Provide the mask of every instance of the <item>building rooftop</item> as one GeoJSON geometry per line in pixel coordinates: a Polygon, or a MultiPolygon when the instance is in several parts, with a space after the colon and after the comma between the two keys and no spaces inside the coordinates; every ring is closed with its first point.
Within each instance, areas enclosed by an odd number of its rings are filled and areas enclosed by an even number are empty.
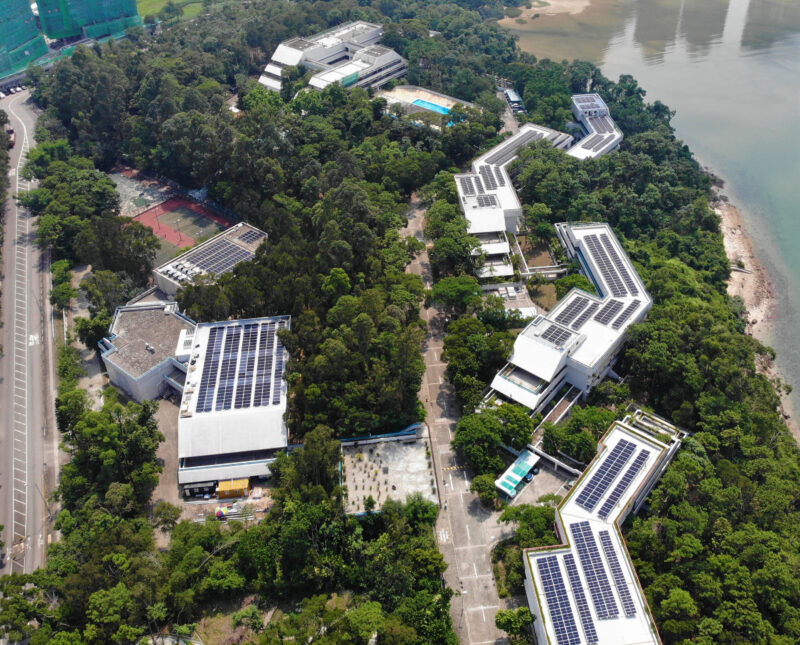
{"type": "Polygon", "coordinates": [[[286,446],[288,441],[287,429],[283,417],[286,408],[287,386],[283,377],[288,356],[276,332],[290,326],[290,316],[275,317],[201,324],[197,326],[189,359],[189,365],[179,415],[179,458],[241,454],[276,449],[286,446]]]}
{"type": "Polygon", "coordinates": [[[116,310],[114,318],[109,330],[108,344],[112,346],[103,353],[103,360],[112,362],[131,376],[138,378],[167,359],[174,356],[179,337],[183,330],[194,330],[195,323],[179,313],[176,302],[166,303],[145,303],[120,307],[116,310]]]}
{"type": "Polygon", "coordinates": [[[197,275],[210,274],[220,275],[230,271],[239,263],[253,259],[256,250],[266,237],[266,233],[246,223],[239,223],[173,259],[154,269],[154,273],[167,277],[171,281],[179,284],[190,283],[197,275]]]}
{"type": "Polygon", "coordinates": [[[615,421],[601,441],[599,452],[556,511],[556,531],[562,542],[561,546],[529,549],[524,552],[526,576],[532,583],[534,594],[528,593],[529,605],[539,620],[533,625],[552,645],[625,645],[660,644],[656,628],[619,528],[630,511],[638,509],[680,446],[682,435],[678,429],[658,417],[637,410],[620,421],[615,421]]]}

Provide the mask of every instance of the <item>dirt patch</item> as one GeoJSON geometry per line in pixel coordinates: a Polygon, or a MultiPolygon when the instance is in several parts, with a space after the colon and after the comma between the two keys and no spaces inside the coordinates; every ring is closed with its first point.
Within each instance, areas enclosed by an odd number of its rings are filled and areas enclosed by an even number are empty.
{"type": "Polygon", "coordinates": [[[556,289],[554,284],[548,284],[536,285],[529,287],[531,298],[536,305],[547,312],[554,307],[558,301],[556,294],[556,289]]]}
{"type": "Polygon", "coordinates": [[[528,267],[535,267],[552,266],[556,264],[553,260],[548,245],[540,239],[531,237],[524,235],[519,235],[517,238],[525,261],[528,267]]]}

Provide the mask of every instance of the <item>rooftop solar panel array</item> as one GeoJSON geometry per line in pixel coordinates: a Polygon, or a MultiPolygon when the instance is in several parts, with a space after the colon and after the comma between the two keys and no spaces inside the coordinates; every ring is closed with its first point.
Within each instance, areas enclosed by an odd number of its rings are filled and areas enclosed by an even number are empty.
{"type": "Polygon", "coordinates": [[[574,558],[571,553],[564,554],[564,562],[576,605],[578,610],[586,640],[589,645],[594,645],[599,642],[593,619],[591,615],[581,579],[580,579],[574,558]]]}
{"type": "Polygon", "coordinates": [[[557,346],[561,346],[572,336],[572,332],[561,328],[559,326],[551,324],[544,332],[541,336],[542,339],[551,343],[557,346]]]}
{"type": "Polygon", "coordinates": [[[235,381],[236,369],[240,351],[241,327],[237,325],[228,328],[226,336],[217,392],[215,410],[226,410],[230,409],[232,404],[235,381]]]}
{"type": "Polygon", "coordinates": [[[614,297],[623,297],[627,295],[626,289],[604,247],[599,242],[595,234],[587,235],[583,238],[589,250],[596,265],[614,297]]]}
{"type": "Polygon", "coordinates": [[[254,378],[254,370],[256,357],[259,328],[258,324],[249,324],[245,326],[242,344],[237,381],[237,388],[234,403],[234,409],[249,407],[252,396],[252,389],[254,378]]]}
{"type": "Polygon", "coordinates": [[[506,184],[505,178],[502,169],[499,167],[495,167],[494,169],[497,181],[498,186],[505,186],[506,184]]]}
{"type": "Polygon", "coordinates": [[[495,195],[477,195],[477,203],[480,208],[497,207],[498,203],[495,195]]]}
{"type": "Polygon", "coordinates": [[[645,463],[650,454],[648,450],[641,450],[621,479],[612,491],[598,512],[598,516],[602,519],[607,519],[613,508],[630,485],[645,463]]]}
{"type": "Polygon", "coordinates": [[[581,641],[559,565],[556,555],[537,558],[537,567],[539,571],[551,621],[558,645],[580,645],[581,641]]]}
{"type": "Polygon", "coordinates": [[[275,324],[271,322],[266,325],[262,325],[261,335],[259,343],[258,358],[258,363],[256,371],[254,394],[253,407],[260,407],[269,405],[272,382],[273,353],[275,336],[275,324]]]}
{"type": "Polygon", "coordinates": [[[626,617],[632,617],[636,615],[636,608],[626,582],[609,534],[608,530],[602,530],[598,532],[600,538],[601,544],[610,568],[626,617]]]}
{"type": "Polygon", "coordinates": [[[484,185],[487,190],[494,190],[498,188],[497,184],[492,167],[484,165],[479,168],[479,172],[483,180],[484,185]]]}
{"type": "Polygon", "coordinates": [[[639,291],[626,266],[617,253],[608,235],[602,232],[600,239],[611,260],[618,271],[629,293],[634,296],[638,295],[639,291]]]}
{"type": "Polygon", "coordinates": [[[197,412],[206,412],[211,411],[215,394],[219,361],[221,353],[224,332],[222,327],[212,327],[209,333],[209,337],[207,345],[207,356],[202,375],[198,395],[196,409],[197,412]]]}
{"type": "Polygon", "coordinates": [[[220,411],[280,404],[282,389],[279,382],[283,375],[285,349],[276,336],[276,331],[287,326],[286,318],[277,322],[273,321],[215,326],[210,329],[195,413],[220,411]]]}
{"type": "Polygon", "coordinates": [[[247,230],[238,237],[238,239],[246,243],[252,243],[257,241],[261,239],[266,235],[264,232],[255,230],[247,230]]]}
{"type": "Polygon", "coordinates": [[[595,312],[599,308],[599,304],[596,302],[592,302],[588,308],[584,309],[582,313],[578,316],[572,324],[571,327],[574,331],[580,329],[583,325],[595,312]]]}
{"type": "Polygon", "coordinates": [[[601,137],[601,140],[596,143],[592,148],[592,151],[596,152],[603,148],[608,142],[612,137],[601,137]]]}
{"type": "Polygon", "coordinates": [[[490,157],[485,160],[487,164],[502,166],[516,156],[521,147],[536,141],[540,139],[544,136],[542,132],[535,130],[528,130],[521,134],[517,135],[517,139],[508,139],[508,145],[502,147],[490,157]]]}
{"type": "Polygon", "coordinates": [[[570,524],[570,529],[578,553],[578,557],[586,579],[589,590],[599,620],[618,618],[619,612],[595,539],[588,521],[570,524]]]}
{"type": "Polygon", "coordinates": [[[630,317],[639,306],[641,303],[638,299],[634,299],[636,300],[631,301],[622,313],[616,318],[612,324],[612,329],[619,329],[630,317]]]}
{"type": "Polygon", "coordinates": [[[476,191],[473,185],[471,177],[462,177],[458,179],[461,186],[462,192],[465,195],[474,195],[476,191]]]}
{"type": "Polygon", "coordinates": [[[586,510],[591,512],[616,478],[624,466],[629,460],[635,448],[635,443],[622,439],[613,448],[588,481],[583,487],[576,499],[576,503],[586,510]]]}
{"type": "Polygon", "coordinates": [[[563,325],[569,325],[584,309],[589,303],[589,299],[581,296],[575,296],[567,305],[555,318],[555,321],[563,325]]]}
{"type": "Polygon", "coordinates": [[[585,149],[592,149],[598,142],[603,140],[603,136],[598,134],[594,134],[583,142],[581,147],[585,149]]]}
{"type": "Polygon", "coordinates": [[[225,239],[219,239],[190,252],[184,257],[183,261],[192,263],[203,271],[219,275],[232,269],[237,263],[254,258],[253,253],[225,239]]]}
{"type": "Polygon", "coordinates": [[[623,307],[623,302],[616,300],[609,300],[603,307],[594,317],[594,320],[603,324],[608,324],[613,318],[623,307]]]}
{"type": "Polygon", "coordinates": [[[485,193],[483,184],[479,176],[475,175],[471,177],[478,194],[483,194],[485,193]]]}

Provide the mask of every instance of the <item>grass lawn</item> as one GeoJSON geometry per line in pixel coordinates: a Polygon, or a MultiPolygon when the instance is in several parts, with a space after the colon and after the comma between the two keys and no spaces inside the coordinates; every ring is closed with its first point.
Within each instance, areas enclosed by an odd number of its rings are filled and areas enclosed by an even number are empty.
{"type": "MultiPolygon", "coordinates": [[[[138,10],[143,19],[146,15],[155,15],[167,4],[168,0],[138,0],[138,10]]],[[[184,13],[183,15],[184,19],[190,19],[199,15],[202,10],[202,0],[188,0],[176,0],[176,4],[183,7],[184,13]]]]}

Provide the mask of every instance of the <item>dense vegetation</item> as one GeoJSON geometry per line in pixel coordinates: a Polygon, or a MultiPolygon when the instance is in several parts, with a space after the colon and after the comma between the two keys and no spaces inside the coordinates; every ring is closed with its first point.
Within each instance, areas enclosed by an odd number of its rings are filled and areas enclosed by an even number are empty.
{"type": "MultiPolygon", "coordinates": [[[[447,594],[439,584],[443,564],[430,532],[436,509],[416,499],[362,520],[345,517],[335,475],[332,436],[395,429],[421,416],[415,396],[422,371],[421,281],[402,272],[417,246],[398,237],[405,200],[418,188],[433,207],[428,224],[438,284],[430,296],[445,305],[451,317],[446,345],[449,373],[466,412],[473,412],[486,383],[505,359],[520,321],[509,321],[495,303],[482,301],[471,277],[473,244],[457,215],[450,172],[493,142],[498,126],[493,74],[509,77],[523,96],[532,120],[564,128],[571,94],[591,86],[602,93],[627,138],[620,153],[582,163],[540,144],[525,152],[513,169],[531,234],[546,240],[557,220],[608,220],[619,233],[656,302],[646,323],[635,326],[618,368],[627,385],[598,388],[593,405],[615,405],[628,394],[695,433],[650,498],[650,510],[627,526],[628,545],[666,643],[793,643],[800,640],[800,458],[778,412],[774,385],[756,369],[771,353],[743,332],[743,322],[724,290],[728,269],[716,217],[708,206],[711,184],[686,147],[674,138],[665,105],[644,103],[644,93],[630,76],[613,83],[587,63],[560,64],[517,55],[512,38],[483,22],[497,7],[471,2],[334,1],[325,3],[256,1],[213,5],[199,19],[170,28],[157,40],[112,42],[77,54],[37,81],[36,98],[46,110],[40,140],[69,155],[42,165],[43,178],[67,200],[63,210],[38,202],[64,228],[88,219],[73,208],[84,180],[98,184],[102,198],[87,221],[115,211],[94,168],[106,170],[119,160],[168,175],[190,187],[206,186],[212,196],[270,234],[255,260],[214,284],[197,284],[181,293],[181,304],[198,320],[276,313],[295,316],[284,340],[290,351],[291,428],[307,445],[279,463],[275,510],[258,526],[176,524],[157,516],[148,521],[144,501],[155,477],[153,447],[158,439],[149,406],[123,406],[110,397],[102,411],[87,411],[79,393],[60,392],[59,419],[74,454],[59,492],[66,510],[58,521],[63,536],[44,571],[2,579],[2,628],[17,637],[35,630],[31,643],[132,642],[143,634],[192,623],[210,600],[256,591],[266,603],[305,599],[299,612],[271,624],[263,643],[285,636],[306,639],[326,625],[326,642],[361,642],[372,629],[383,642],[451,643],[447,594]],[[362,91],[294,95],[306,72],[292,70],[293,85],[280,99],[247,82],[280,40],[360,17],[386,23],[386,42],[410,60],[409,80],[487,107],[442,132],[383,114],[383,103],[362,91]],[[153,548],[153,523],[172,531],[171,548],[160,555],[153,548]],[[236,90],[244,116],[235,119],[223,103],[236,90]]],[[[586,458],[606,412],[590,409],[567,426],[549,431],[556,448],[586,458]]],[[[487,435],[485,473],[497,469],[497,442],[516,441],[502,423],[466,416],[456,441],[469,448],[487,435]]],[[[67,257],[83,257],[79,238],[53,228],[47,240],[67,257]]],[[[100,239],[97,256],[109,272],[138,270],[103,253],[100,239]]],[[[542,520],[519,516],[520,535],[542,520]]]]}

